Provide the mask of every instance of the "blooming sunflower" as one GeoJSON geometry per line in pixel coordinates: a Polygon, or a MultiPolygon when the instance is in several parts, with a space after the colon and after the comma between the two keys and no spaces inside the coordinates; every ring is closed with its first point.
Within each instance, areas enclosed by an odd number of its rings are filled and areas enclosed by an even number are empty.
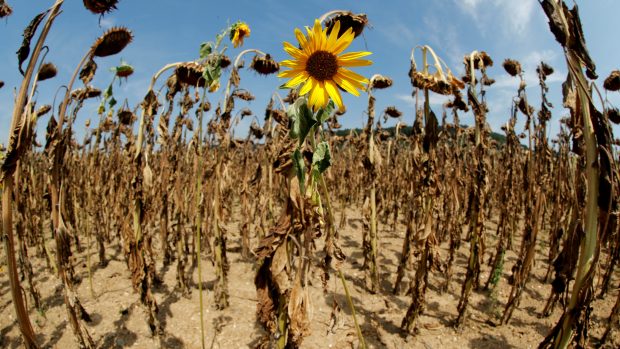
{"type": "Polygon", "coordinates": [[[364,51],[341,54],[351,43],[356,35],[351,28],[338,37],[341,22],[337,21],[328,36],[327,30],[323,29],[319,21],[315,20],[313,29],[306,27],[307,37],[299,29],[295,29],[295,34],[299,44],[299,49],[288,42],[284,42],[284,50],[294,59],[281,61],[281,65],[292,69],[281,72],[278,76],[291,79],[283,86],[293,88],[305,82],[299,93],[301,96],[309,93],[308,104],[315,110],[327,106],[330,96],[340,110],[345,110],[338,87],[354,95],[359,97],[359,89],[364,89],[363,84],[369,84],[368,79],[346,68],[346,67],[365,66],[372,64],[372,60],[358,59],[372,53],[364,51]]]}
{"type": "Polygon", "coordinates": [[[232,27],[230,33],[230,39],[232,42],[234,47],[236,48],[239,46],[243,45],[243,41],[245,37],[249,37],[251,32],[250,28],[246,23],[242,22],[236,22],[232,27]]]}

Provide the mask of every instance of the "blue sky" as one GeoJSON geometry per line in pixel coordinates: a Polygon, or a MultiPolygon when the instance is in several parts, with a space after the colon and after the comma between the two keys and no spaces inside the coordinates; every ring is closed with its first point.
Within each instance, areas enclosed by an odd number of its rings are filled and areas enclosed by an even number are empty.
{"type": "MultiPolygon", "coordinates": [[[[395,80],[392,88],[375,92],[378,112],[393,104],[404,112],[403,122],[411,124],[413,120],[412,88],[407,74],[411,49],[418,45],[429,44],[459,77],[462,73],[462,57],[474,50],[485,50],[496,62],[488,74],[498,81],[488,90],[487,99],[490,109],[487,121],[495,131],[508,119],[512,98],[516,92],[518,81],[505,73],[500,64],[506,58],[518,59],[524,67],[530,103],[537,106],[539,93],[535,68],[541,59],[554,67],[556,72],[549,79],[552,101],[556,107],[550,133],[557,134],[559,118],[567,113],[561,107],[560,86],[566,75],[566,67],[562,52],[549,31],[546,19],[537,0],[513,0],[358,1],[246,1],[242,0],[217,2],[189,0],[173,2],[160,0],[140,1],[120,0],[117,10],[100,18],[84,9],[82,1],[66,1],[48,37],[47,44],[51,49],[46,59],[57,65],[60,73],[55,79],[41,82],[37,98],[39,104],[51,104],[59,86],[66,85],[78,62],[97,37],[112,26],[126,26],[134,33],[134,41],[119,55],[97,59],[99,69],[92,85],[104,89],[113,77],[108,68],[119,65],[121,57],[134,67],[136,72],[128,81],[114,87],[116,97],[121,104],[126,97],[131,108],[144,97],[151,76],[166,63],[197,59],[200,43],[213,39],[228,23],[243,20],[250,25],[252,32],[242,48],[234,49],[228,41],[228,54],[232,58],[244,48],[256,48],[271,54],[278,61],[289,58],[282,49],[282,41],[295,42],[293,28],[311,25],[315,18],[330,10],[339,9],[366,13],[371,24],[347,51],[371,50],[372,66],[356,70],[368,77],[378,72],[395,80]]],[[[6,145],[15,89],[21,82],[15,53],[20,45],[22,31],[34,15],[51,5],[53,1],[8,0],[14,11],[13,15],[0,21],[0,79],[6,83],[0,92],[0,142],[6,145]]],[[[620,47],[612,43],[614,15],[620,12],[620,2],[615,0],[579,1],[586,40],[600,77],[598,84],[613,70],[620,67],[620,47]]],[[[262,121],[264,109],[272,93],[285,81],[274,76],[264,77],[244,68],[241,73],[241,86],[251,91],[257,98],[247,105],[237,104],[237,109],[248,105],[262,121]]],[[[344,127],[361,127],[365,121],[366,98],[347,95],[343,98],[349,112],[340,120],[344,127]]],[[[83,107],[77,122],[77,131],[81,134],[86,119],[96,120],[96,101],[83,107]]],[[[441,113],[442,98],[433,95],[431,102],[437,114],[441,113]]],[[[251,118],[246,118],[237,128],[236,134],[245,135],[251,118]]],[[[461,119],[466,125],[473,122],[472,115],[462,115],[461,119]]],[[[39,139],[42,139],[47,117],[39,125],[39,139]]],[[[608,97],[618,107],[620,102],[616,94],[608,97]]],[[[221,96],[211,95],[211,103],[216,104],[221,96]]],[[[245,60],[249,63],[253,56],[247,55],[245,60]]]]}

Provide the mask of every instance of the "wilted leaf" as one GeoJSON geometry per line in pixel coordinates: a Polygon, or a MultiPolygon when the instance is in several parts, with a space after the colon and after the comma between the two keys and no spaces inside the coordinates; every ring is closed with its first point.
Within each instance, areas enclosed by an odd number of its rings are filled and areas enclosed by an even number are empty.
{"type": "Polygon", "coordinates": [[[25,74],[22,68],[22,64],[28,57],[30,53],[30,45],[32,38],[36,32],[39,25],[49,10],[46,10],[33,18],[29,24],[24,30],[23,35],[23,39],[21,47],[17,50],[18,61],[19,65],[18,66],[20,72],[23,76],[25,74]]]}

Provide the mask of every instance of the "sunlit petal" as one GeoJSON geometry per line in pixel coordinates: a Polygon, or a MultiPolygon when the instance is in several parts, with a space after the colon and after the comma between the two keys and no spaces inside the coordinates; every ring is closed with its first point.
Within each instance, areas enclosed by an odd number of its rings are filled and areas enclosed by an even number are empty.
{"type": "Polygon", "coordinates": [[[326,81],[324,84],[326,90],[328,94],[337,106],[338,106],[339,110],[343,110],[344,106],[342,100],[339,90],[337,88],[335,83],[330,81],[326,81]]]}

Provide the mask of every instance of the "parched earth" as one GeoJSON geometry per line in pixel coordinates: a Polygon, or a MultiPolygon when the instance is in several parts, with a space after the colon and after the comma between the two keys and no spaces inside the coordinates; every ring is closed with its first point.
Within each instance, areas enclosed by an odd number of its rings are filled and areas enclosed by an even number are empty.
{"type": "MultiPolygon", "coordinates": [[[[412,296],[391,294],[406,228],[401,224],[394,230],[379,224],[381,291],[371,295],[364,286],[362,267],[363,258],[361,246],[363,225],[359,210],[347,210],[347,226],[339,230],[341,246],[347,257],[343,269],[365,339],[369,348],[536,348],[562,314],[558,307],[549,318],[539,318],[551,286],[542,282],[548,265],[544,256],[547,250],[546,241],[538,241],[538,253],[531,277],[509,324],[501,326],[494,326],[502,312],[510,290],[506,280],[516,260],[515,251],[508,251],[503,276],[495,292],[473,291],[468,316],[463,328],[453,329],[452,323],[456,316],[469,248],[464,241],[457,254],[452,282],[446,292],[439,292],[446,276],[436,270],[430,275],[425,314],[420,319],[419,334],[403,337],[399,328],[412,296]]],[[[93,274],[93,295],[88,282],[86,251],[76,256],[76,271],[82,279],[78,289],[79,298],[92,320],[86,327],[99,348],[201,348],[200,329],[199,296],[196,270],[191,295],[187,298],[174,289],[176,270],[174,264],[164,270],[160,261],[156,268],[164,282],[153,291],[159,306],[159,319],[165,326],[165,335],[152,337],[145,319],[147,314],[137,301],[138,297],[132,290],[130,274],[126,266],[120,244],[106,247],[110,263],[104,268],[98,268],[95,245],[90,249],[93,274]]],[[[206,348],[254,348],[266,334],[256,321],[256,294],[254,284],[255,264],[241,259],[237,222],[232,222],[227,226],[230,233],[228,240],[230,306],[221,312],[212,306],[215,272],[208,255],[203,256],[204,304],[205,312],[206,348]]],[[[319,271],[315,270],[310,277],[312,310],[311,334],[303,343],[303,348],[357,348],[359,344],[351,314],[340,279],[333,274],[328,284],[328,291],[323,290],[319,271]]],[[[41,259],[33,258],[37,285],[42,296],[44,312],[31,310],[30,315],[39,344],[44,348],[77,348],[67,319],[62,294],[62,284],[41,259]]],[[[21,348],[21,339],[13,308],[3,252],[0,279],[0,348],[21,348]]],[[[615,287],[605,299],[594,300],[590,334],[594,343],[601,336],[618,291],[615,287]]],[[[489,254],[495,242],[493,221],[487,224],[489,254]]],[[[481,279],[486,281],[490,268],[484,264],[481,279]]],[[[448,245],[441,245],[441,257],[446,258],[448,245]]],[[[620,338],[615,338],[614,347],[620,347],[620,338]]],[[[612,284],[618,286],[618,272],[612,284]]],[[[513,244],[518,248],[520,240],[513,244]]],[[[408,285],[408,277],[402,285],[408,285]]]]}

